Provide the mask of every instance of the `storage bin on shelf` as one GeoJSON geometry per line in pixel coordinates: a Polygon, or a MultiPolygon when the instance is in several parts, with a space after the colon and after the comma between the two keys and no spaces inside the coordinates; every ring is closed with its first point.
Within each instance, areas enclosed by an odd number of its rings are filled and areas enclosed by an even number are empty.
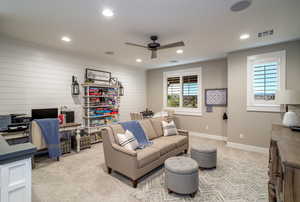
{"type": "Polygon", "coordinates": [[[70,153],[71,151],[71,133],[73,132],[69,131],[63,131],[65,132],[61,132],[60,137],[60,146],[61,154],[63,154],[70,153]]]}
{"type": "MultiPolygon", "coordinates": [[[[80,150],[88,148],[91,148],[91,139],[90,135],[84,132],[84,131],[83,129],[80,133],[80,150]]],[[[72,147],[75,151],[76,150],[77,146],[76,136],[72,136],[72,147]]]]}

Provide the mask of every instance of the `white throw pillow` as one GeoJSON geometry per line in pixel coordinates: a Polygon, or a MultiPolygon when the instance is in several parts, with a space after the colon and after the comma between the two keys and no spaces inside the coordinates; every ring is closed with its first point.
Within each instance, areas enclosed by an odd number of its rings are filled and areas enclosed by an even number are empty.
{"type": "Polygon", "coordinates": [[[175,121],[168,122],[170,123],[163,121],[162,120],[163,134],[165,136],[177,135],[178,133],[176,126],[174,122],[175,121]]]}
{"type": "Polygon", "coordinates": [[[128,130],[126,130],[125,134],[122,134],[118,133],[117,135],[119,142],[120,146],[126,148],[124,149],[132,150],[132,151],[136,150],[139,145],[134,135],[128,130]]]}

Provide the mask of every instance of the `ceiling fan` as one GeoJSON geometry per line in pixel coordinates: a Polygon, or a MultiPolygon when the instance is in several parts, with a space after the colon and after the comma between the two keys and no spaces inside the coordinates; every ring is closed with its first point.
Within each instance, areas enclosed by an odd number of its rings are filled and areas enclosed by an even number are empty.
{"type": "Polygon", "coordinates": [[[151,51],[151,59],[153,59],[157,58],[157,51],[163,49],[178,47],[183,46],[185,45],[183,41],[172,43],[164,45],[160,45],[160,43],[156,42],[158,40],[158,36],[151,36],[150,38],[153,42],[150,43],[146,46],[133,43],[127,42],[124,44],[128,45],[140,47],[145,48],[151,51]]]}

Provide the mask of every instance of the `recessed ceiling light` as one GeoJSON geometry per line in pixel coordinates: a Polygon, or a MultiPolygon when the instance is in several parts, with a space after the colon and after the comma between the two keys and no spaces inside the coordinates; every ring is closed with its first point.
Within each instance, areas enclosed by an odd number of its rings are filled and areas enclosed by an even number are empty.
{"type": "Polygon", "coordinates": [[[183,50],[181,49],[179,49],[175,52],[178,54],[182,54],[183,52],[183,50]]]}
{"type": "Polygon", "coordinates": [[[64,36],[60,39],[63,41],[67,42],[71,42],[71,38],[67,37],[68,36],[64,36]]]}
{"type": "Polygon", "coordinates": [[[248,34],[242,34],[240,37],[241,40],[244,40],[250,38],[250,35],[248,34]]]}
{"type": "Polygon", "coordinates": [[[105,9],[102,11],[102,15],[106,17],[110,17],[114,16],[114,14],[112,10],[110,9],[105,9]]]}
{"type": "Polygon", "coordinates": [[[139,58],[135,60],[137,61],[135,62],[141,63],[142,61],[143,60],[139,58]]]}
{"type": "Polygon", "coordinates": [[[230,9],[232,10],[230,11],[237,12],[247,9],[250,5],[251,5],[252,1],[253,0],[243,0],[239,1],[232,5],[230,9]]]}

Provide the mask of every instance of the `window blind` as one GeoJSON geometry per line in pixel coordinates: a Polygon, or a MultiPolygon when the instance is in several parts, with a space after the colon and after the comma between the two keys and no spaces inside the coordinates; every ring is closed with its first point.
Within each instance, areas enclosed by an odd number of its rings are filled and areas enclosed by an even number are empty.
{"type": "Polygon", "coordinates": [[[180,95],[181,91],[180,82],[180,77],[169,77],[167,80],[167,85],[168,83],[167,89],[168,99],[167,103],[168,102],[167,106],[170,107],[179,107],[180,105],[180,95]]]}
{"type": "Polygon", "coordinates": [[[193,108],[197,108],[197,104],[198,86],[198,76],[196,75],[193,75],[189,76],[183,76],[183,93],[182,91],[183,99],[183,107],[193,108]]]}
{"type": "Polygon", "coordinates": [[[278,87],[278,64],[276,63],[267,63],[269,64],[264,64],[254,65],[253,70],[254,71],[253,82],[254,98],[257,100],[275,100],[275,97],[276,91],[278,87]]]}
{"type": "Polygon", "coordinates": [[[169,95],[174,94],[180,94],[180,77],[171,77],[167,79],[168,87],[168,93],[169,95]]]}
{"type": "Polygon", "coordinates": [[[183,96],[187,96],[196,95],[198,94],[198,77],[197,75],[194,75],[190,76],[183,76],[183,96]]]}

